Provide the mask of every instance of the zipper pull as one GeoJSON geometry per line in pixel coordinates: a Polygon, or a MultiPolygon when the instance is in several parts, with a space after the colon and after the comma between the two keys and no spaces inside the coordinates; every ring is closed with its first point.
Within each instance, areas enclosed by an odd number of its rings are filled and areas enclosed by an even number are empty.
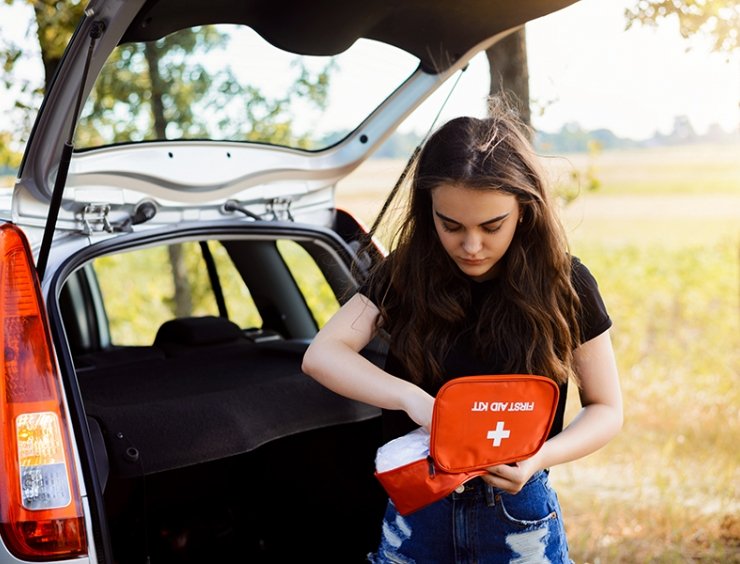
{"type": "Polygon", "coordinates": [[[436,477],[436,472],[434,460],[431,455],[428,455],[426,459],[428,464],[428,468],[429,474],[432,479],[436,477]]]}

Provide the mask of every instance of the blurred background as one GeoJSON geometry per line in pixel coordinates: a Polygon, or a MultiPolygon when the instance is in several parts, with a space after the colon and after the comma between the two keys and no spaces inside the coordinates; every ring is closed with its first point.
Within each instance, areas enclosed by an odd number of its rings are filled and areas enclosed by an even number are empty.
{"type": "MultiPolygon", "coordinates": [[[[577,562],[740,562],[740,420],[740,51],[737,46],[740,5],[736,2],[603,2],[586,0],[526,26],[530,110],[535,144],[554,185],[573,252],[594,272],[614,323],[612,330],[625,401],[625,425],[621,434],[602,450],[582,460],[553,469],[551,476],[561,499],[573,559],[577,562]],[[686,22],[704,9],[707,23],[692,30],[686,22]]],[[[345,208],[364,211],[369,223],[406,161],[377,158],[369,161],[339,185],[338,200],[345,208]]],[[[440,120],[466,113],[485,114],[485,96],[497,73],[481,55],[466,72],[479,74],[477,81],[464,75],[440,120]]],[[[569,413],[579,409],[576,390],[571,387],[569,413]]]]}
{"type": "MultiPolygon", "coordinates": [[[[573,250],[595,274],[614,323],[613,336],[625,399],[625,428],[607,447],[587,458],[555,469],[551,475],[560,495],[575,562],[740,562],[740,420],[740,47],[740,2],[733,0],[586,0],[534,22],[471,62],[467,70],[423,104],[371,158],[337,186],[338,203],[370,224],[413,150],[434,125],[457,115],[485,115],[488,93],[505,90],[534,129],[532,139],[549,174],[573,250]]],[[[73,0],[6,0],[0,6],[0,195],[9,193],[42,94],[84,5],[73,0]]],[[[338,87],[321,93],[319,105],[351,104],[338,87]]],[[[578,407],[576,389],[568,396],[571,415],[578,407]]]]}

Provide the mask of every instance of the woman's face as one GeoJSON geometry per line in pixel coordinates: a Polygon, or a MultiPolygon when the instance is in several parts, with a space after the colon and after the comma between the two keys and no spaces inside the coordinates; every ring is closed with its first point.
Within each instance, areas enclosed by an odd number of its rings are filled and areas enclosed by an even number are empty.
{"type": "Polygon", "coordinates": [[[431,190],[432,210],[435,227],[442,246],[463,273],[478,281],[488,280],[496,276],[498,263],[508,249],[513,238],[520,216],[519,206],[515,196],[497,191],[472,189],[460,184],[442,184],[431,190]]]}

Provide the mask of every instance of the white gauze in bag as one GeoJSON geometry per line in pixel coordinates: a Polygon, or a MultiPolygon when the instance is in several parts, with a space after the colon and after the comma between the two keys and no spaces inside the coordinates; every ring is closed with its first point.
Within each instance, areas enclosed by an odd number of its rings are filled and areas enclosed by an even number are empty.
{"type": "Polygon", "coordinates": [[[421,459],[425,459],[429,455],[430,443],[430,433],[421,427],[383,445],[377,450],[375,462],[376,466],[376,471],[379,473],[388,471],[421,459]]]}

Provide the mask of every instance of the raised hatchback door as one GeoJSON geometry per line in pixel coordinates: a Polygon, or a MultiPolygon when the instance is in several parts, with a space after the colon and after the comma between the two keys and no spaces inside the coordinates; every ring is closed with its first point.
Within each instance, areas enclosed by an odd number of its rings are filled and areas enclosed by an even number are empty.
{"type": "Polygon", "coordinates": [[[435,89],[479,52],[514,27],[573,2],[568,0],[495,1],[462,0],[453,7],[446,1],[391,3],[379,0],[356,2],[292,2],[278,10],[269,0],[221,0],[199,3],[93,0],[60,66],[34,128],[15,189],[13,219],[31,227],[44,228],[63,145],[79,118],[74,145],[86,151],[73,153],[59,213],[58,229],[126,231],[138,224],[170,224],[188,220],[231,218],[242,207],[253,217],[302,221],[330,225],[334,184],[360,164],[435,89]],[[303,58],[308,75],[299,74],[297,83],[305,88],[292,125],[306,133],[324,132],[318,136],[293,135],[293,142],[284,143],[281,126],[262,103],[267,98],[280,99],[285,86],[270,94],[269,87],[286,78],[275,71],[271,54],[254,46],[257,36],[276,50],[303,58]],[[306,122],[307,106],[322,82],[309,79],[316,70],[304,60],[319,57],[340,61],[335,77],[348,75],[356,89],[319,101],[324,111],[312,122],[306,122]],[[381,56],[373,63],[381,72],[373,76],[362,64],[368,60],[351,54],[368,43],[378,47],[381,56]],[[115,97],[105,90],[111,66],[130,78],[115,97]],[[205,87],[204,72],[217,88],[192,103],[182,103],[183,91],[205,87]],[[247,62],[264,63],[264,81],[253,84],[254,70],[243,71],[247,62]],[[334,122],[333,113],[353,116],[348,123],[334,122]],[[219,72],[207,70],[208,64],[229,61],[219,72]],[[387,79],[401,59],[405,60],[392,80],[387,79]],[[228,42],[236,56],[218,50],[228,42]],[[191,65],[178,76],[165,73],[191,65]],[[223,40],[226,28],[234,32],[233,39],[223,40]],[[78,93],[85,102],[76,113],[78,93]],[[274,129],[264,136],[266,123],[274,129]],[[250,116],[242,125],[238,116],[250,116]]]}

